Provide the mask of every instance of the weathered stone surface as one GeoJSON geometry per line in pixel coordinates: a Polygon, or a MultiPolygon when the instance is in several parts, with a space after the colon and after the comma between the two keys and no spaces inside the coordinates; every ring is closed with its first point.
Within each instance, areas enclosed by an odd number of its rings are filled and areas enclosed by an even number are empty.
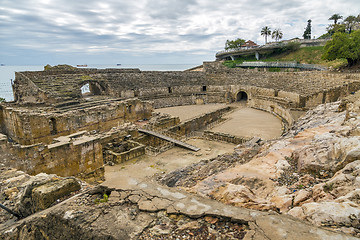
{"type": "MultiPolygon", "coordinates": [[[[30,176],[21,171],[14,169],[2,168],[0,171],[0,195],[3,200],[1,203],[21,216],[24,217],[28,216],[34,213],[45,209],[61,200],[61,201],[70,194],[81,189],[80,183],[75,178],[62,178],[55,175],[50,175],[42,173],[35,176],[30,176]]],[[[2,210],[0,212],[0,221],[5,222],[14,218],[15,217],[2,210]]]]}
{"type": "Polygon", "coordinates": [[[73,178],[66,179],[61,179],[47,183],[32,189],[32,199],[35,211],[43,210],[47,208],[61,198],[81,189],[79,182],[73,178]]]}
{"type": "Polygon", "coordinates": [[[321,225],[328,226],[341,226],[359,228],[360,226],[358,220],[360,217],[360,210],[357,205],[351,202],[344,202],[340,203],[332,202],[323,202],[317,203],[313,202],[311,203],[306,203],[299,207],[293,209],[288,212],[288,214],[307,220],[319,226],[321,225]]]}
{"type": "MultiPolygon", "coordinates": [[[[279,211],[285,213],[290,210],[290,214],[319,226],[325,225],[351,234],[355,236],[360,236],[360,228],[356,221],[347,220],[355,216],[350,214],[360,208],[359,199],[360,179],[359,175],[360,162],[359,158],[360,131],[356,130],[360,127],[360,119],[356,118],[360,103],[348,103],[347,111],[339,111],[340,102],[330,104],[324,104],[310,111],[296,123],[286,136],[276,141],[264,143],[258,154],[254,154],[245,162],[239,161],[218,173],[214,172],[202,180],[196,177],[203,174],[207,166],[198,169],[194,166],[186,167],[192,171],[182,169],[177,172],[185,171],[184,178],[194,180],[190,186],[181,180],[177,182],[176,186],[192,187],[187,190],[218,200],[227,204],[255,209],[279,211]],[[341,209],[345,210],[340,214],[335,213],[341,209]],[[334,217],[336,221],[327,221],[334,217]],[[337,218],[331,214],[336,214],[337,218]]],[[[355,102],[360,102],[360,98],[356,98],[355,102]]]]}
{"type": "Polygon", "coordinates": [[[290,217],[273,213],[267,213],[249,210],[225,205],[215,201],[191,195],[187,193],[154,185],[148,184],[147,189],[131,190],[113,189],[110,194],[120,200],[108,202],[96,200],[102,197],[97,191],[93,191],[93,196],[89,191],[70,199],[32,216],[15,223],[11,226],[0,225],[0,232],[3,239],[40,239],[50,237],[56,239],[159,239],[164,238],[168,239],[175,238],[186,239],[190,238],[207,239],[217,238],[234,239],[302,239],[303,236],[307,239],[356,239],[350,236],[319,228],[290,217]],[[154,202],[163,201],[177,208],[175,215],[165,209],[165,205],[157,207],[151,206],[150,209],[156,209],[156,213],[151,213],[145,209],[138,208],[142,201],[149,201],[145,199],[158,199],[154,202]],[[141,200],[137,203],[133,203],[128,197],[138,195],[141,200]],[[189,217],[198,216],[195,220],[189,217]]]}

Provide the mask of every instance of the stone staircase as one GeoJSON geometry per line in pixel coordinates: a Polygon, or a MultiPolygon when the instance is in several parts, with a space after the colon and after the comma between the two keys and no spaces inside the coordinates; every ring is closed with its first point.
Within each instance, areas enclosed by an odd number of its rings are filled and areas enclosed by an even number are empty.
{"type": "Polygon", "coordinates": [[[196,151],[196,152],[200,150],[201,149],[197,147],[186,143],[182,141],[172,138],[157,132],[149,130],[143,129],[138,129],[139,132],[154,136],[159,138],[173,143],[178,146],[194,151],[196,151]]]}

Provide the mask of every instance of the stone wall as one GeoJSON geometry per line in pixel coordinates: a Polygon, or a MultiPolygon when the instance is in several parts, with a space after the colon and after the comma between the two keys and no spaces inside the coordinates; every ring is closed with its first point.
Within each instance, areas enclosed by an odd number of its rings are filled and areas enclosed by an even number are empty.
{"type": "Polygon", "coordinates": [[[242,144],[250,140],[250,138],[244,137],[239,137],[224,133],[221,133],[209,131],[204,131],[204,133],[203,137],[206,139],[216,141],[221,141],[236,144],[242,144]]]}
{"type": "Polygon", "coordinates": [[[195,118],[191,119],[176,126],[169,128],[168,131],[171,132],[175,133],[179,135],[184,136],[189,134],[194,131],[197,131],[203,129],[208,125],[220,119],[224,113],[228,112],[233,108],[229,107],[224,107],[213,112],[207,113],[195,118]]]}
{"type": "Polygon", "coordinates": [[[0,157],[4,158],[3,154],[11,154],[14,156],[9,159],[7,164],[17,169],[24,171],[29,174],[34,175],[44,172],[50,174],[54,173],[60,176],[76,176],[89,182],[95,182],[103,179],[104,175],[103,160],[101,140],[99,137],[93,136],[85,136],[83,131],[81,133],[70,135],[59,139],[55,139],[56,143],[51,144],[19,145],[20,144],[6,143],[1,145],[2,153],[0,153],[0,157]]]}
{"type": "Polygon", "coordinates": [[[122,144],[126,144],[126,148],[125,151],[120,151],[120,152],[115,149],[108,150],[104,151],[104,158],[106,162],[111,162],[116,164],[125,162],[126,161],[136,158],[145,154],[145,145],[139,143],[134,141],[129,140],[127,141],[122,143],[122,144]]]}
{"type": "Polygon", "coordinates": [[[82,97],[80,88],[86,83],[95,83],[98,87],[96,94],[122,98],[138,97],[144,99],[154,99],[156,107],[172,105],[179,100],[181,96],[185,96],[184,104],[192,104],[198,98],[205,98],[201,101],[207,102],[218,101],[228,101],[220,97],[236,93],[227,91],[231,86],[238,86],[239,88],[254,87],[266,89],[279,93],[293,93],[306,98],[301,104],[298,97],[291,99],[301,107],[306,107],[306,99],[324,91],[337,92],[339,87],[351,85],[351,89],[356,90],[360,88],[360,74],[339,74],[324,72],[268,72],[240,69],[233,69],[227,68],[218,62],[204,62],[204,72],[190,72],[170,71],[166,72],[146,71],[121,71],[112,69],[102,70],[58,71],[25,72],[17,73],[14,85],[14,91],[17,103],[36,103],[41,102],[46,103],[59,102],[71,99],[77,99],[82,97]],[[32,90],[26,92],[27,87],[32,90]]]}
{"type": "Polygon", "coordinates": [[[287,127],[292,126],[295,121],[295,116],[293,116],[291,112],[288,104],[274,101],[274,99],[272,98],[253,98],[250,102],[249,100],[248,106],[253,108],[258,109],[265,111],[266,111],[280,117],[283,123],[283,130],[284,132],[287,127]]]}
{"type": "Polygon", "coordinates": [[[51,142],[54,137],[68,135],[77,131],[85,130],[90,131],[94,130],[99,131],[107,131],[126,122],[136,121],[137,120],[150,118],[152,110],[151,103],[134,99],[120,102],[113,102],[106,104],[100,104],[91,108],[66,111],[62,113],[53,109],[26,108],[9,105],[4,106],[2,111],[3,117],[1,124],[3,132],[14,141],[24,145],[38,143],[42,142],[47,144],[51,142]]]}

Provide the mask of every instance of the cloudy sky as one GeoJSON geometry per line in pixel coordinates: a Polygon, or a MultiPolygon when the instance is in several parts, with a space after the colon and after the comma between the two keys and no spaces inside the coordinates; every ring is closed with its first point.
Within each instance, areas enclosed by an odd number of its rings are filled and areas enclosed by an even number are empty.
{"type": "Polygon", "coordinates": [[[236,1],[222,0],[104,0],[0,0],[0,63],[10,64],[58,64],[62,63],[73,64],[106,64],[121,63],[156,64],[169,63],[200,64],[205,60],[214,60],[216,52],[223,49],[225,40],[239,38],[250,39],[262,45],[264,40],[260,33],[262,27],[267,25],[272,29],[279,28],[284,32],[284,39],[302,36],[308,19],[312,19],[313,23],[312,33],[317,37],[324,33],[327,25],[331,23],[328,19],[333,13],[338,13],[344,16],[360,14],[360,0],[240,0],[236,1]]]}

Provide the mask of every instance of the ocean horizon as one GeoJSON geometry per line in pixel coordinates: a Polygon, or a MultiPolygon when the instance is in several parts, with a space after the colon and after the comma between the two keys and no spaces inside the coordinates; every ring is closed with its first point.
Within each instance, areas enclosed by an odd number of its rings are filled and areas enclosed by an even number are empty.
{"type": "MultiPolygon", "coordinates": [[[[15,78],[15,72],[28,71],[42,71],[45,65],[2,65],[0,68],[0,98],[5,98],[6,101],[13,101],[13,95],[11,83],[15,78]]],[[[87,68],[96,68],[100,69],[111,68],[138,68],[142,71],[181,71],[195,67],[201,64],[122,64],[118,66],[117,64],[87,64],[87,68]]],[[[76,67],[76,65],[71,65],[76,67]]]]}

